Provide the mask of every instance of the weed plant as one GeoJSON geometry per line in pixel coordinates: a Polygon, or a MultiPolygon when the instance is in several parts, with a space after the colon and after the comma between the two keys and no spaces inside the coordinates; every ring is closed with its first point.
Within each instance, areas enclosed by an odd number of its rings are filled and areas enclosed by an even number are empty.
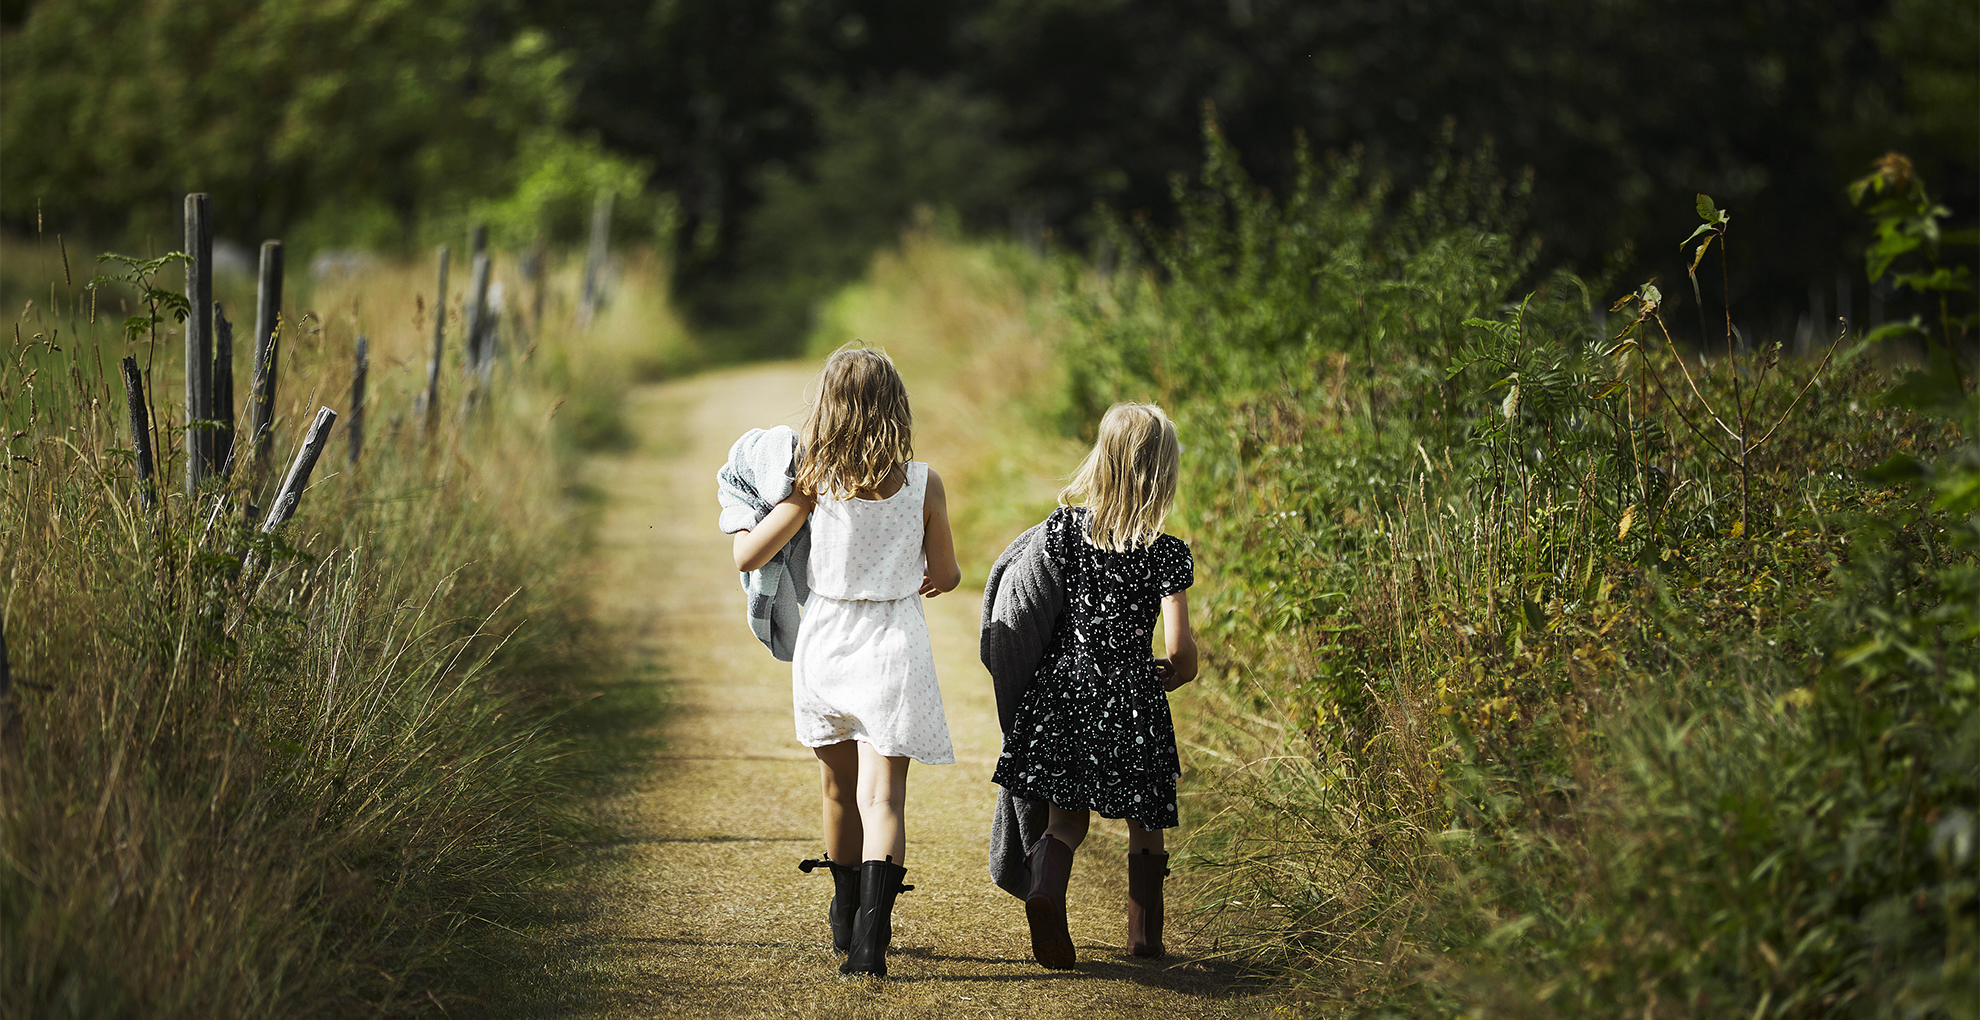
{"type": "Polygon", "coordinates": [[[1219,725],[1200,737],[1198,789],[1218,811],[1190,840],[1189,855],[1220,882],[1212,904],[1239,954],[1285,979],[1302,1014],[1698,1017],[1973,1016],[1980,879],[1976,587],[1980,573],[1970,296],[1940,259],[1931,204],[1891,167],[1860,189],[1912,198],[1884,207],[1871,280],[1907,253],[1922,264],[1897,280],[1948,302],[1914,329],[1943,340],[1927,368],[1903,375],[1876,344],[1837,329],[1820,360],[1782,359],[1779,344],[1741,335],[1698,276],[1723,276],[1733,218],[1701,195],[1691,282],[1641,286],[1611,305],[1601,281],[1523,278],[1530,254],[1517,238],[1520,190],[1496,187],[1488,158],[1452,161],[1421,194],[1396,197],[1348,158],[1303,165],[1297,187],[1278,198],[1252,188],[1212,127],[1201,185],[1178,184],[1179,229],[1117,228],[1115,266],[1066,275],[1066,426],[1082,430],[1113,400],[1156,399],[1176,414],[1187,453],[1179,522],[1195,544],[1219,725]]]}
{"type": "Polygon", "coordinates": [[[586,528],[566,492],[575,449],[609,429],[616,389],[641,357],[658,366],[693,354],[664,316],[653,267],[633,264],[619,288],[623,301],[583,336],[571,327],[570,279],[553,278],[543,316],[509,314],[495,383],[463,412],[458,354],[446,358],[438,429],[413,412],[435,313],[449,315],[449,348],[459,350],[458,294],[436,310],[426,269],[383,264],[315,286],[307,313],[284,325],[275,465],[244,460],[226,482],[183,493],[176,322],[169,314],[129,342],[118,324],[130,293],[84,291],[82,275],[23,315],[0,378],[9,441],[0,524],[6,651],[15,679],[0,774],[0,1014],[45,1017],[455,1015],[526,995],[527,949],[515,933],[538,910],[537,880],[570,854],[587,825],[577,796],[604,760],[583,722],[594,692],[626,669],[596,632],[578,585],[586,528]],[[272,538],[243,526],[242,504],[261,503],[317,404],[343,411],[296,517],[272,538]],[[156,509],[140,501],[115,359],[129,353],[145,371],[159,459],[156,509]],[[349,460],[351,341],[370,334],[370,392],[363,460],[349,460]]]}

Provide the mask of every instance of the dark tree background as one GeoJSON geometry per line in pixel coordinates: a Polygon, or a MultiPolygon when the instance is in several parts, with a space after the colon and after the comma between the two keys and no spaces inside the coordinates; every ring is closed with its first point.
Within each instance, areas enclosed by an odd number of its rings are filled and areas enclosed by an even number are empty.
{"type": "MultiPolygon", "coordinates": [[[[327,124],[325,168],[294,153],[233,155],[224,185],[253,192],[262,230],[375,182],[379,207],[397,212],[410,239],[426,207],[464,201],[445,185],[495,194],[509,178],[491,172],[535,125],[591,139],[648,172],[650,191],[673,193],[680,290],[703,327],[730,338],[737,352],[790,349],[814,301],[850,277],[922,207],[945,211],[968,230],[1013,230],[1081,246],[1096,203],[1163,218],[1171,179],[1199,165],[1204,103],[1265,185],[1284,183],[1297,135],[1321,152],[1355,150],[1406,189],[1449,147],[1466,156],[1490,142],[1501,173],[1534,175],[1530,228],[1543,243],[1543,262],[1632,285],[1647,274],[1682,280],[1675,244],[1692,226],[1693,193],[1706,192],[1734,213],[1734,297],[1746,315],[1782,321],[1806,304],[1809,284],[1856,265],[1863,231],[1841,188],[1886,149],[1905,150],[1966,224],[1980,200],[1980,16],[1973,0],[1067,0],[447,0],[445,4],[376,3],[418,40],[378,46],[379,18],[315,16],[311,38],[206,28],[202,37],[261,47],[264,58],[213,61],[212,77],[241,68],[255,77],[207,81],[166,54],[105,53],[82,80],[61,70],[91,48],[90,24],[248,24],[295,0],[11,0],[3,6],[6,151],[0,154],[0,210],[17,230],[37,201],[103,222],[203,176],[204,167],[148,172],[160,140],[136,131],[126,146],[91,126],[173,114],[130,82],[167,79],[210,120],[246,121],[290,89],[360,124],[364,108],[322,100],[340,68],[357,87],[384,88],[393,78],[380,63],[426,60],[430,110],[390,90],[389,148],[366,156],[327,124]],[[312,69],[308,83],[281,77],[290,62],[312,69]],[[494,95],[523,108],[506,118],[487,102],[494,95]]],[[[223,139],[251,146],[250,130],[223,139]]]]}

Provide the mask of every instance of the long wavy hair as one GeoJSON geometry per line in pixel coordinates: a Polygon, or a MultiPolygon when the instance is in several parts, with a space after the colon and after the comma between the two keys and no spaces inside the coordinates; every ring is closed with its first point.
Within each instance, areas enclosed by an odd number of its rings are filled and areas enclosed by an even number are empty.
{"type": "Polygon", "coordinates": [[[893,362],[882,350],[848,345],[832,353],[818,376],[816,396],[800,431],[802,455],[796,479],[797,489],[815,497],[848,498],[877,491],[889,473],[913,459],[912,417],[907,390],[893,362]]]}
{"type": "Polygon", "coordinates": [[[1059,498],[1062,504],[1084,503],[1090,511],[1089,540],[1100,549],[1124,551],[1147,546],[1161,535],[1162,525],[1173,504],[1177,487],[1180,449],[1174,423],[1154,404],[1122,403],[1111,407],[1100,422],[1095,445],[1059,498]]]}

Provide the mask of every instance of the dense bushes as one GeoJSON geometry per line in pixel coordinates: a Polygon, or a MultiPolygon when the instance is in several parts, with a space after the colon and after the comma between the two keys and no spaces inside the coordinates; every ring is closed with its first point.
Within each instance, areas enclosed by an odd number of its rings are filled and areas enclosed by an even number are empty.
{"type": "MultiPolygon", "coordinates": [[[[1134,258],[1077,293],[1067,406],[1076,425],[1114,399],[1158,398],[1179,416],[1188,453],[1184,518],[1194,532],[1229,717],[1220,742],[1247,763],[1220,776],[1210,794],[1226,807],[1193,847],[1225,884],[1221,910],[1255,955],[1339,1010],[1370,1014],[1965,1016],[1976,968],[1976,704],[1974,408],[1959,361],[1940,359],[1893,390],[1878,348],[1850,337],[1819,363],[1783,361],[1768,337],[1743,337],[1695,286],[1682,313],[1700,332],[1672,337],[1675,299],[1647,284],[1608,311],[1599,286],[1553,277],[1521,299],[1516,207],[1491,188],[1489,166],[1460,164],[1424,193],[1399,200],[1345,162],[1303,169],[1300,185],[1277,202],[1253,191],[1213,132],[1203,186],[1180,191],[1181,229],[1119,235],[1134,258]]],[[[1717,277],[1729,221],[1701,198],[1703,257],[1694,270],[1717,277]]],[[[1950,335],[1973,327],[1950,305],[1950,335]]]]}

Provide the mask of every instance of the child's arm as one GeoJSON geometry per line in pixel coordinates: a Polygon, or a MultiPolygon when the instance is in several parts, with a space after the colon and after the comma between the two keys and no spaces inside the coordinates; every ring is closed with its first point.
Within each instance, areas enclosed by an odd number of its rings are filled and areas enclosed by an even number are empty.
{"type": "Polygon", "coordinates": [[[1183,590],[1164,597],[1161,602],[1161,614],[1164,626],[1164,644],[1169,657],[1156,660],[1158,678],[1162,680],[1166,691],[1174,691],[1195,678],[1198,672],[1198,655],[1188,617],[1187,591],[1183,590]]]}
{"type": "Polygon", "coordinates": [[[961,577],[947,515],[946,493],[939,476],[931,468],[928,472],[924,508],[924,543],[925,571],[919,594],[931,598],[955,588],[960,582],[961,577]]]}
{"type": "Polygon", "coordinates": [[[737,569],[745,572],[755,570],[767,564],[801,528],[815,505],[815,500],[794,491],[791,496],[779,503],[753,528],[737,532],[734,537],[733,554],[737,569]]]}

